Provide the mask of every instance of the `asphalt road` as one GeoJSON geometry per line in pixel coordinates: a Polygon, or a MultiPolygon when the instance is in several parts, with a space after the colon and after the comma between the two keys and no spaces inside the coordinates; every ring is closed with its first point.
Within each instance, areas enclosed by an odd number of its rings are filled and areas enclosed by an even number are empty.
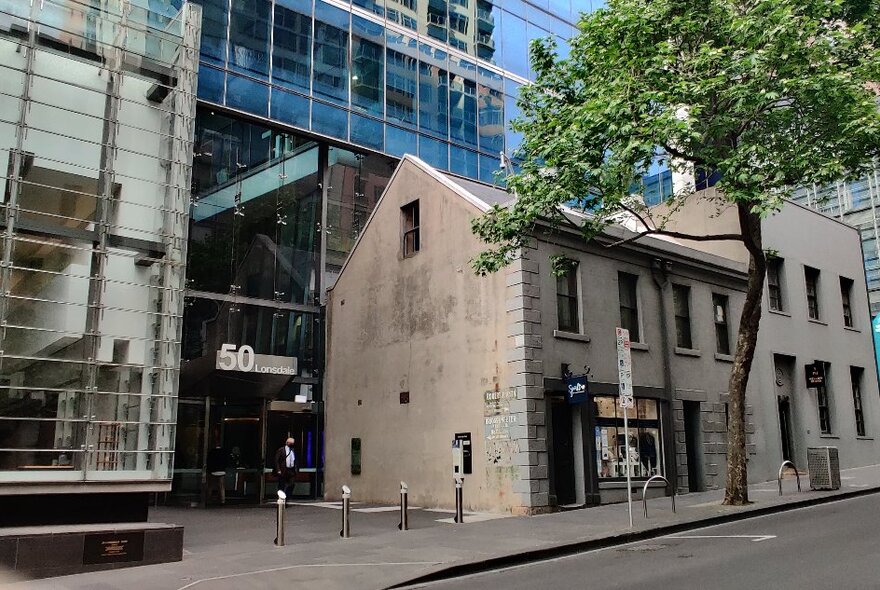
{"type": "Polygon", "coordinates": [[[793,589],[880,589],[880,494],[867,496],[711,527],[694,530],[632,544],[421,586],[435,590],[501,588],[505,590],[612,589],[736,590],[793,589]]]}

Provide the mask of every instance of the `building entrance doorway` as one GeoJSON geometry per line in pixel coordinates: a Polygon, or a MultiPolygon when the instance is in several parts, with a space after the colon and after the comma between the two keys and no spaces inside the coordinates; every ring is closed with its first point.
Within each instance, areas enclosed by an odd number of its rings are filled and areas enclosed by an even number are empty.
{"type": "Polygon", "coordinates": [[[293,489],[294,496],[301,498],[316,498],[324,494],[320,486],[320,478],[323,450],[318,434],[318,423],[317,416],[311,412],[296,411],[294,402],[270,402],[270,408],[267,415],[267,428],[265,448],[265,481],[264,500],[275,500],[277,489],[277,479],[273,473],[276,453],[283,445],[287,438],[295,438],[295,449],[299,470],[293,489]]]}
{"type": "Polygon", "coordinates": [[[575,469],[574,460],[574,445],[572,429],[572,415],[571,406],[563,400],[554,400],[551,403],[552,449],[553,453],[552,476],[557,502],[561,506],[576,503],[575,469]]]}
{"type": "Polygon", "coordinates": [[[682,401],[683,408],[687,464],[688,486],[688,492],[704,491],[704,484],[702,456],[702,438],[700,414],[700,401],[682,401]]]}
{"type": "Polygon", "coordinates": [[[209,442],[209,450],[219,448],[216,455],[224,457],[225,471],[224,485],[226,502],[256,502],[261,496],[262,476],[262,404],[256,403],[236,404],[228,399],[212,399],[209,413],[210,433],[209,442]]]}
{"type": "Polygon", "coordinates": [[[792,412],[793,379],[795,358],[777,354],[774,358],[776,394],[778,409],[781,454],[783,460],[791,461],[797,465],[795,447],[793,437],[794,432],[792,412]]]}
{"type": "Polygon", "coordinates": [[[792,445],[791,438],[791,417],[790,402],[788,398],[784,396],[778,396],[778,407],[780,426],[781,441],[782,457],[784,461],[793,461],[792,445]]]}

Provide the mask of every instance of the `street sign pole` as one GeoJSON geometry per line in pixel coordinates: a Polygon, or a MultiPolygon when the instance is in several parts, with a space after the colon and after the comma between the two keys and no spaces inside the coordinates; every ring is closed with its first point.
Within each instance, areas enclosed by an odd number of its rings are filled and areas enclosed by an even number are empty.
{"type": "MultiPolygon", "coordinates": [[[[628,410],[634,406],[632,382],[631,346],[628,329],[618,328],[616,330],[616,338],[619,373],[619,405],[624,415],[624,448],[627,489],[627,498],[629,523],[631,529],[633,525],[632,508],[631,463],[629,445],[628,410]]],[[[618,451],[621,446],[618,444],[618,451]]]]}
{"type": "Polygon", "coordinates": [[[631,472],[629,446],[629,435],[627,413],[627,409],[624,409],[624,426],[626,443],[625,450],[626,460],[625,465],[626,471],[627,493],[629,524],[631,529],[633,526],[632,498],[631,479],[631,472]]]}

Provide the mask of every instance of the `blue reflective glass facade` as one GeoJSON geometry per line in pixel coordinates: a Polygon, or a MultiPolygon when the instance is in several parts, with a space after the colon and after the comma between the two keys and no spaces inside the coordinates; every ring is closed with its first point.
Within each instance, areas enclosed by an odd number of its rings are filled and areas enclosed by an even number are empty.
{"type": "Polygon", "coordinates": [[[199,100],[396,157],[412,152],[437,167],[477,179],[492,181],[501,150],[510,153],[520,141],[507,124],[517,116],[515,100],[519,87],[530,79],[528,43],[535,38],[554,37],[563,53],[579,13],[592,11],[604,3],[591,0],[353,0],[201,0],[204,10],[199,79],[199,100]]]}

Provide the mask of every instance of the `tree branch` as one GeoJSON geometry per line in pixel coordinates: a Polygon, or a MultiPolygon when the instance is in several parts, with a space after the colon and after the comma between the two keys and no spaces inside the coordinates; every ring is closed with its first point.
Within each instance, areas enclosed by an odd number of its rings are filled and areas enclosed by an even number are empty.
{"type": "Polygon", "coordinates": [[[664,143],[660,146],[669,154],[676,158],[690,162],[694,164],[702,166],[706,166],[707,164],[705,160],[701,158],[694,156],[687,155],[679,150],[671,146],[664,143]]]}
{"type": "Polygon", "coordinates": [[[648,229],[653,229],[651,224],[650,226],[645,220],[640,213],[639,213],[633,208],[626,205],[621,202],[619,205],[620,207],[631,214],[638,219],[643,226],[648,229]]]}
{"type": "Polygon", "coordinates": [[[619,240],[604,246],[607,248],[615,247],[629,243],[650,235],[656,235],[695,241],[736,241],[745,242],[743,234],[722,234],[694,235],[680,232],[656,229],[650,229],[624,239],[619,240]]]}

